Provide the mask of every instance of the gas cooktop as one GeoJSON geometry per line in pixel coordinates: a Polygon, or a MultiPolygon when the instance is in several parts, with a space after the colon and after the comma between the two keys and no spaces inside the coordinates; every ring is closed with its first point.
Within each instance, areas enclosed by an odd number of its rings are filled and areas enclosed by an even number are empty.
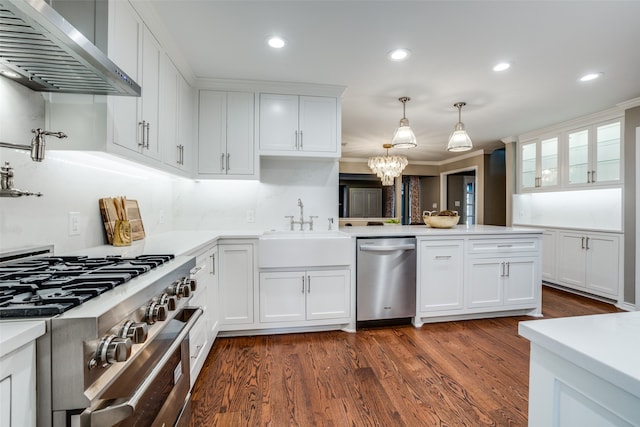
{"type": "Polygon", "coordinates": [[[48,317],[57,315],[77,306],[94,297],[110,290],[173,259],[175,255],[141,255],[134,258],[126,258],[115,256],[109,256],[102,258],[92,258],[81,256],[40,257],[14,261],[0,265],[0,318],[48,317]]]}

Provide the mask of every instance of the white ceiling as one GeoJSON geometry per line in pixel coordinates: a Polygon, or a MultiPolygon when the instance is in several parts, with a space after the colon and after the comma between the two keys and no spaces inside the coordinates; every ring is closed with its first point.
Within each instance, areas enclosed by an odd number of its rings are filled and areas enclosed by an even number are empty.
{"type": "Polygon", "coordinates": [[[154,0],[152,3],[197,77],[295,82],[340,85],[346,86],[342,106],[343,157],[365,158],[382,152],[382,144],[389,142],[402,114],[401,96],[411,97],[406,114],[418,140],[418,148],[392,150],[406,155],[410,160],[439,161],[456,156],[446,151],[448,137],[458,119],[454,102],[466,101],[461,117],[476,148],[492,149],[502,145],[501,139],[613,107],[618,103],[640,96],[640,1],[365,1],[278,1],[154,0]],[[387,59],[387,52],[400,47],[411,49],[412,55],[405,62],[392,62],[387,59]],[[265,41],[270,34],[279,34],[289,42],[283,50],[267,48],[265,41]],[[589,72],[603,72],[602,79],[585,83],[578,82],[579,77],[589,72]],[[501,73],[492,72],[492,66],[501,61],[512,62],[512,69],[501,73]]]}

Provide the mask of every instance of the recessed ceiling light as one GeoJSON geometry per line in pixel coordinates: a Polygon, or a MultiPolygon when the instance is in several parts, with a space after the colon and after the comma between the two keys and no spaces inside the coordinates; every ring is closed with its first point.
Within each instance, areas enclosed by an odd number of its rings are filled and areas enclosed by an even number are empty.
{"type": "Polygon", "coordinates": [[[5,70],[1,70],[0,73],[1,74],[7,77],[15,79],[20,77],[20,75],[12,71],[5,70]]]}
{"type": "Polygon", "coordinates": [[[410,56],[410,51],[407,49],[400,48],[402,49],[397,49],[390,52],[389,52],[388,56],[390,60],[395,61],[402,61],[406,59],[410,56]]]}
{"type": "Polygon", "coordinates": [[[602,76],[602,73],[592,73],[582,76],[580,79],[581,82],[585,82],[589,81],[594,80],[602,76]]]}
{"type": "Polygon", "coordinates": [[[498,72],[500,71],[504,71],[510,68],[511,66],[511,64],[507,62],[503,62],[496,64],[493,68],[493,70],[498,72]]]}
{"type": "Polygon", "coordinates": [[[278,36],[273,36],[268,38],[267,42],[270,47],[278,49],[282,48],[286,45],[286,41],[282,38],[278,36]]]}

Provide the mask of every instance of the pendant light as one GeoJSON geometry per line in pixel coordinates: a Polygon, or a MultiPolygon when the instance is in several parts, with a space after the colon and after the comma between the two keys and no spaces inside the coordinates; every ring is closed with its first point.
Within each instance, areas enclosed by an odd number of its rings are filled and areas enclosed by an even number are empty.
{"type": "Polygon", "coordinates": [[[392,141],[391,145],[395,148],[412,148],[417,146],[416,138],[414,134],[409,125],[409,122],[405,115],[406,102],[410,101],[411,98],[407,97],[402,97],[398,99],[403,105],[403,117],[400,121],[399,126],[395,132],[392,141]]]}
{"type": "Polygon", "coordinates": [[[449,140],[447,150],[453,152],[458,152],[467,151],[472,149],[472,142],[465,129],[464,125],[461,121],[461,108],[467,104],[464,102],[459,102],[454,104],[454,107],[458,107],[459,117],[458,123],[455,126],[449,140]]]}
{"type": "Polygon", "coordinates": [[[388,156],[388,150],[393,146],[390,144],[384,144],[383,146],[386,150],[386,155],[382,156],[371,157],[368,162],[368,165],[371,169],[381,180],[383,186],[388,186],[393,185],[394,179],[400,175],[408,163],[406,156],[388,156]]]}

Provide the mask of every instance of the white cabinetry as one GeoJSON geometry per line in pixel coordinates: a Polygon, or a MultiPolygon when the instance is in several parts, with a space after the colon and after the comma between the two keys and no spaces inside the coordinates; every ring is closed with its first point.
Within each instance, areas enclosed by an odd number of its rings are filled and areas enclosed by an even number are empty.
{"type": "Polygon", "coordinates": [[[308,157],[340,157],[341,151],[339,130],[338,101],[336,97],[287,95],[260,93],[260,117],[259,146],[261,155],[307,156],[308,157]]]}
{"type": "Polygon", "coordinates": [[[160,142],[165,164],[180,171],[188,172],[192,171],[193,147],[193,134],[192,130],[195,123],[193,119],[193,93],[189,85],[179,72],[169,57],[165,54],[162,66],[161,75],[162,87],[160,103],[162,107],[160,112],[161,124],[160,142]]]}
{"type": "Polygon", "coordinates": [[[598,115],[580,119],[520,136],[517,151],[518,163],[518,192],[561,190],[598,186],[618,186],[622,181],[622,163],[621,158],[623,142],[623,120],[621,111],[615,109],[598,115]]]}
{"type": "Polygon", "coordinates": [[[575,231],[560,231],[558,237],[558,284],[575,289],[610,298],[618,298],[620,287],[620,274],[622,270],[620,237],[614,234],[602,233],[591,233],[575,231]]]}
{"type": "MultiPolygon", "coordinates": [[[[111,0],[106,2],[108,13],[95,15],[95,25],[108,29],[104,33],[106,40],[101,39],[99,45],[106,46],[108,56],[143,88],[141,97],[125,96],[100,96],[65,94],[47,94],[45,126],[50,129],[63,130],[69,137],[63,140],[48,140],[49,148],[58,150],[104,151],[141,163],[175,172],[177,168],[187,170],[187,159],[193,155],[187,153],[186,142],[192,138],[182,134],[181,121],[176,118],[181,109],[176,107],[176,102],[180,102],[181,92],[173,82],[164,83],[180,76],[160,44],[131,3],[123,0],[111,0]],[[184,165],[178,165],[174,163],[178,150],[183,151],[184,165]],[[176,134],[185,139],[177,143],[176,134]],[[169,132],[160,138],[165,129],[169,132]],[[185,148],[175,148],[182,143],[185,148]]],[[[193,126],[191,119],[186,126],[193,126]]],[[[179,86],[184,86],[187,82],[181,82],[179,86]]]]}
{"type": "Polygon", "coordinates": [[[0,425],[4,427],[19,427],[36,426],[36,418],[35,414],[36,402],[35,342],[34,340],[0,359],[0,410],[0,425]]]}
{"type": "Polygon", "coordinates": [[[203,177],[217,177],[250,178],[255,176],[254,121],[254,94],[249,92],[230,92],[201,90],[199,100],[199,121],[198,128],[199,132],[198,149],[198,174],[203,177]]]}
{"type": "Polygon", "coordinates": [[[217,246],[213,245],[196,255],[196,266],[192,271],[192,278],[197,281],[196,289],[189,302],[191,306],[203,308],[203,315],[190,332],[189,340],[190,352],[190,364],[191,368],[190,377],[192,388],[204,363],[216,337],[219,325],[218,292],[218,287],[216,262],[217,246]]]}
{"type": "Polygon", "coordinates": [[[349,321],[351,303],[350,270],[345,269],[341,270],[321,270],[260,272],[260,322],[282,322],[305,321],[332,319],[341,319],[345,322],[349,321]]]}
{"type": "Polygon", "coordinates": [[[540,254],[539,239],[470,239],[468,248],[467,275],[468,289],[466,295],[467,299],[466,303],[468,308],[483,307],[515,307],[519,306],[528,307],[536,304],[540,297],[540,254]]]}
{"type": "Polygon", "coordinates": [[[558,155],[559,151],[558,140],[558,136],[542,138],[524,142],[520,145],[519,155],[520,185],[521,191],[529,191],[535,189],[547,189],[557,187],[559,183],[559,160],[558,155]]]}
{"type": "Polygon", "coordinates": [[[125,97],[110,97],[113,120],[112,138],[114,143],[133,151],[156,160],[160,160],[159,125],[160,70],[163,53],[158,42],[129,3],[125,1],[115,1],[110,4],[113,16],[109,23],[109,56],[127,72],[131,75],[142,88],[141,98],[125,97]]]}
{"type": "Polygon", "coordinates": [[[567,184],[571,186],[575,185],[615,183],[621,181],[621,120],[616,120],[582,128],[568,132],[567,151],[567,184]]]}
{"type": "Polygon", "coordinates": [[[464,240],[424,240],[419,242],[418,249],[418,276],[419,280],[417,285],[418,297],[418,313],[448,310],[461,310],[464,306],[464,278],[463,274],[464,268],[464,240]]]}
{"type": "Polygon", "coordinates": [[[235,330],[234,325],[252,324],[254,320],[254,278],[256,270],[256,264],[254,259],[255,249],[255,243],[222,243],[218,244],[218,275],[219,285],[221,330],[235,330]]]}
{"type": "Polygon", "coordinates": [[[557,231],[553,230],[543,230],[542,243],[542,267],[541,272],[543,280],[553,281],[557,281],[557,258],[556,254],[557,246],[556,242],[557,240],[557,231]]]}

